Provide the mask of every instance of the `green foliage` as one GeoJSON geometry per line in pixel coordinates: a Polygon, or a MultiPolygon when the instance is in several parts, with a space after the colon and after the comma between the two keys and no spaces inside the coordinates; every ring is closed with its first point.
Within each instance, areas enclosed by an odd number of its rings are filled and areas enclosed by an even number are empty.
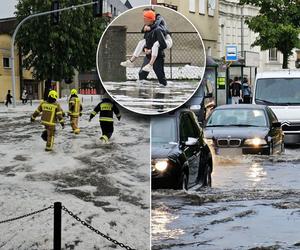
{"type": "Polygon", "coordinates": [[[258,15],[247,20],[246,21],[250,29],[259,34],[252,46],[261,46],[262,50],[266,50],[272,48],[276,48],[284,54],[283,68],[287,68],[288,60],[289,56],[292,55],[292,50],[295,48],[300,48],[300,42],[299,38],[300,30],[300,0],[294,0],[240,0],[240,4],[249,4],[258,7],[260,10],[258,15]]]}
{"type": "MultiPolygon", "coordinates": [[[[34,78],[41,80],[51,79],[55,80],[59,80],[72,77],[74,74],[74,70],[83,71],[87,71],[96,68],[96,53],[98,44],[101,36],[106,26],[105,20],[93,17],[93,11],[92,6],[81,7],[74,10],[69,10],[60,12],[60,21],[58,25],[52,25],[50,15],[35,17],[25,22],[21,27],[16,38],[16,40],[21,49],[24,59],[23,66],[27,69],[32,69],[34,72],[34,78]]],[[[51,10],[51,0],[19,0],[16,11],[18,22],[27,16],[32,14],[51,10]]],[[[60,0],[60,8],[86,3],[86,0],[60,0]]]]}

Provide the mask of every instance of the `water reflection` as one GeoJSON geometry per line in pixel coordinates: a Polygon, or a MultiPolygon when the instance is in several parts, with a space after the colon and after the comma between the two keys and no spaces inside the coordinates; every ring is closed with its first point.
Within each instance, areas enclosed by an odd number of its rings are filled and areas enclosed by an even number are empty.
{"type": "Polygon", "coordinates": [[[181,105],[188,100],[196,89],[200,81],[195,80],[193,81],[170,81],[166,87],[160,85],[155,81],[148,81],[144,83],[139,83],[138,81],[116,82],[104,82],[105,87],[114,98],[118,102],[122,105],[136,112],[148,114],[156,114],[170,110],[175,108],[181,105]]]}
{"type": "Polygon", "coordinates": [[[267,173],[264,169],[262,165],[258,163],[253,163],[249,169],[248,173],[249,179],[250,181],[254,182],[253,185],[255,185],[263,180],[267,177],[267,173]]]}
{"type": "Polygon", "coordinates": [[[162,207],[155,209],[152,210],[152,223],[151,221],[152,229],[152,238],[161,240],[162,239],[176,239],[178,238],[185,233],[183,229],[177,228],[172,228],[171,223],[177,220],[179,217],[178,215],[174,215],[174,212],[173,214],[162,207]]]}

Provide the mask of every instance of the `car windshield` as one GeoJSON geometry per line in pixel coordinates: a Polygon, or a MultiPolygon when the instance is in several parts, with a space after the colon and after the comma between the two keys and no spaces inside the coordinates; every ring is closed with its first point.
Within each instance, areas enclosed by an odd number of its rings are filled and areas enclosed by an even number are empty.
{"type": "Polygon", "coordinates": [[[255,102],[258,104],[263,104],[271,106],[274,105],[300,105],[300,78],[272,78],[268,79],[258,79],[256,85],[255,102]]]}
{"type": "Polygon", "coordinates": [[[151,135],[152,143],[168,144],[177,142],[177,136],[176,121],[175,117],[162,117],[158,119],[152,119],[151,122],[151,135]]]}
{"type": "Polygon", "coordinates": [[[252,127],[250,126],[259,127],[266,127],[267,123],[264,111],[263,110],[251,109],[221,109],[219,110],[215,110],[210,117],[207,122],[206,127],[225,126],[246,126],[252,127]]]}

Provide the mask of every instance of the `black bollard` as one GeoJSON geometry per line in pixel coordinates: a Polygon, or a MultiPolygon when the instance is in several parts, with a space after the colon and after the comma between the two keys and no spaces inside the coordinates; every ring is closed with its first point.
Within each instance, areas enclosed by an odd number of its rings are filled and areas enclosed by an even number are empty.
{"type": "Polygon", "coordinates": [[[54,236],[53,240],[54,246],[53,244],[54,248],[52,249],[57,250],[61,250],[61,214],[62,206],[61,202],[55,202],[54,205],[54,236]]]}

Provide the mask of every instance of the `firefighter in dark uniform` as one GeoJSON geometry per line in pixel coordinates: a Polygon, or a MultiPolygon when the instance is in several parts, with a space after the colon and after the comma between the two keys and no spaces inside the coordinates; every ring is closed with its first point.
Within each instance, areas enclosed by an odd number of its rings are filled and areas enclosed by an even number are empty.
{"type": "Polygon", "coordinates": [[[95,117],[98,112],[100,112],[99,120],[100,122],[100,126],[102,131],[102,135],[100,138],[101,142],[107,143],[111,137],[113,133],[114,129],[113,118],[113,114],[114,112],[116,116],[119,121],[120,121],[121,117],[120,111],[116,105],[116,103],[111,100],[108,96],[107,93],[102,100],[94,109],[90,116],[89,122],[95,117]]]}
{"type": "Polygon", "coordinates": [[[50,152],[53,148],[55,130],[55,126],[57,121],[61,124],[62,128],[64,128],[63,111],[61,107],[56,101],[58,97],[57,91],[51,90],[48,95],[47,101],[42,101],[31,117],[31,122],[34,122],[37,116],[41,113],[41,124],[45,125],[45,129],[43,132],[41,136],[46,142],[46,146],[45,150],[50,152]]]}
{"type": "Polygon", "coordinates": [[[71,95],[69,101],[69,112],[68,112],[70,119],[72,129],[74,134],[79,134],[80,132],[80,130],[78,126],[79,116],[83,115],[82,114],[82,106],[80,102],[80,100],[77,95],[77,91],[76,89],[72,89],[71,91],[71,95]]]}

